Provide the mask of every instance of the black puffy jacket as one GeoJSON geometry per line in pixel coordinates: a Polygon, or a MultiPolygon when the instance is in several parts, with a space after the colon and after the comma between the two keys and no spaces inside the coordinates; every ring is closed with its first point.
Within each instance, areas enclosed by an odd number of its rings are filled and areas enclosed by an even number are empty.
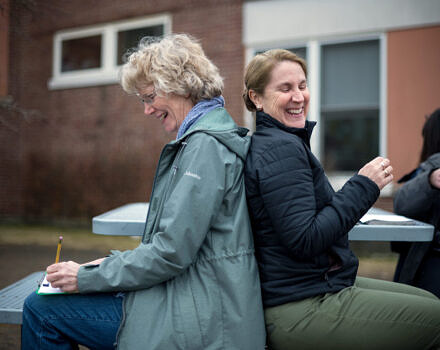
{"type": "Polygon", "coordinates": [[[393,250],[401,254],[395,276],[394,281],[414,285],[415,281],[416,275],[424,257],[425,257],[431,249],[440,252],[440,190],[430,185],[429,177],[432,172],[440,167],[440,152],[432,155],[416,169],[401,178],[398,182],[404,184],[396,193],[394,199],[394,212],[408,217],[434,225],[436,230],[434,235],[433,242],[393,242],[392,246],[393,250]]]}
{"type": "Polygon", "coordinates": [[[339,192],[334,192],[320,163],[311,152],[309,144],[310,137],[315,123],[307,121],[304,129],[289,128],[263,112],[257,112],[257,128],[252,137],[252,141],[246,162],[245,174],[246,192],[255,241],[257,257],[261,279],[264,306],[274,306],[330,292],[336,292],[353,284],[357,273],[358,261],[350,249],[347,233],[375,202],[380,192],[378,186],[368,178],[360,175],[354,175],[339,192]]]}

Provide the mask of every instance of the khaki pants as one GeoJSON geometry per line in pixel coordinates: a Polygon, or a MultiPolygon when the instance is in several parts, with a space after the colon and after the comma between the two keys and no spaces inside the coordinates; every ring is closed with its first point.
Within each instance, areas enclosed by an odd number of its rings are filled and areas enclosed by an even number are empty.
{"type": "Polygon", "coordinates": [[[316,350],[321,349],[332,350],[390,349],[408,350],[440,348],[440,301],[433,294],[411,286],[387,281],[358,277],[354,286],[346,288],[337,293],[324,295],[265,309],[265,315],[269,346],[271,350],[306,349],[316,350]]]}

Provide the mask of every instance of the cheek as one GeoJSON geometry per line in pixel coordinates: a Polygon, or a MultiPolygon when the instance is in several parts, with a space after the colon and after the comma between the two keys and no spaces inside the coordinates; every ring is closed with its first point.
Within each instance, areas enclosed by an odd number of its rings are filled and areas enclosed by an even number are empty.
{"type": "Polygon", "coordinates": [[[308,93],[306,93],[303,95],[304,97],[305,110],[307,111],[309,106],[310,98],[310,93],[306,92],[308,93]]]}
{"type": "Polygon", "coordinates": [[[303,93],[305,103],[308,104],[310,100],[310,93],[308,89],[303,93]]]}
{"type": "Polygon", "coordinates": [[[279,96],[281,95],[276,95],[278,96],[273,96],[270,100],[268,104],[270,108],[270,110],[274,111],[275,110],[281,108],[280,106],[283,102],[281,97],[279,96]]]}

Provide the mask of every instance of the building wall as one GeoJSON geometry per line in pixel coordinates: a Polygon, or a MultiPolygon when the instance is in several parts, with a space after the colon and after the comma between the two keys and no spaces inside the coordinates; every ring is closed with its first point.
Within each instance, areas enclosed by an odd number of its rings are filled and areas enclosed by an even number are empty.
{"type": "Polygon", "coordinates": [[[19,111],[15,110],[13,100],[8,94],[8,83],[9,73],[8,69],[9,53],[9,0],[0,0],[0,212],[5,216],[16,216],[22,214],[22,189],[20,165],[20,139],[19,135],[20,125],[20,115],[19,111]]]}
{"type": "MultiPolygon", "coordinates": [[[[47,83],[52,73],[52,41],[55,31],[162,13],[171,14],[173,32],[187,32],[199,38],[208,56],[218,65],[225,80],[225,92],[226,106],[238,123],[242,123],[241,91],[243,68],[243,48],[241,42],[241,0],[198,0],[186,1],[166,0],[156,1],[130,0],[118,2],[108,0],[52,1],[36,0],[22,6],[27,1],[14,3],[11,10],[10,39],[10,73],[9,90],[18,106],[28,113],[29,118],[21,123],[18,134],[22,144],[19,154],[23,191],[23,216],[27,218],[88,218],[128,202],[147,201],[152,187],[154,173],[161,149],[172,137],[164,133],[158,123],[145,117],[142,106],[135,97],[126,95],[118,85],[111,85],[59,90],[48,90],[47,83]]],[[[0,207],[0,216],[8,212],[8,208],[0,207]]],[[[1,148],[0,159],[9,151],[1,148]]],[[[22,196],[18,190],[15,196],[22,196]]]]}
{"type": "Polygon", "coordinates": [[[8,73],[7,75],[8,67],[8,53],[9,25],[9,0],[0,0],[0,97],[7,94],[7,89],[8,73]]]}
{"type": "Polygon", "coordinates": [[[425,28],[403,30],[389,32],[387,37],[388,49],[388,137],[388,155],[391,160],[395,169],[395,178],[397,179],[418,165],[422,143],[421,131],[425,120],[425,116],[429,115],[436,109],[440,107],[440,26],[434,26],[425,28]]]}

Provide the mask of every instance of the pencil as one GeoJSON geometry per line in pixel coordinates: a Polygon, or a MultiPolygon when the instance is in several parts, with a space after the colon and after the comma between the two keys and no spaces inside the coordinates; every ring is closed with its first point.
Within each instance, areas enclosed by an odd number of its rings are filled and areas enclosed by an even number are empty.
{"type": "Polygon", "coordinates": [[[63,238],[61,235],[59,238],[59,241],[57,247],[57,251],[56,256],[55,263],[58,263],[59,262],[60,254],[61,246],[63,238]]]}

